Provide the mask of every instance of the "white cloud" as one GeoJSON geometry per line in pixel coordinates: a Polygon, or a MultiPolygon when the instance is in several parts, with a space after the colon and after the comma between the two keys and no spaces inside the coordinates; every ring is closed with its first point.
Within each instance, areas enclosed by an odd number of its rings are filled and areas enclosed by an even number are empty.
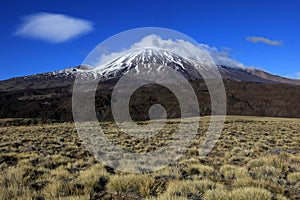
{"type": "Polygon", "coordinates": [[[300,79],[300,72],[297,72],[296,75],[296,79],[300,79]]]}
{"type": "Polygon", "coordinates": [[[254,43],[260,43],[258,42],[266,44],[273,46],[280,46],[284,43],[282,41],[274,40],[269,39],[264,37],[250,36],[246,38],[246,40],[254,43]]]}
{"type": "Polygon", "coordinates": [[[165,49],[172,52],[187,58],[193,59],[198,61],[203,62],[203,58],[207,58],[210,56],[213,61],[218,65],[224,65],[232,67],[240,67],[244,68],[245,66],[241,63],[229,57],[229,53],[227,48],[221,51],[214,47],[210,47],[209,45],[203,44],[195,45],[188,41],[180,40],[163,39],[157,35],[148,35],[140,40],[139,42],[132,44],[130,48],[118,52],[114,52],[107,54],[102,55],[99,62],[95,63],[94,66],[100,66],[107,63],[128,52],[135,49],[144,48],[158,48],[165,49]]]}
{"type": "Polygon", "coordinates": [[[93,30],[93,23],[87,20],[76,18],[69,16],[61,14],[47,13],[39,13],[31,15],[25,16],[23,19],[23,24],[20,25],[14,35],[21,36],[27,38],[39,39],[45,41],[55,43],[60,43],[83,35],[93,30]]]}
{"type": "Polygon", "coordinates": [[[207,45],[203,45],[202,43],[202,47],[207,50],[212,58],[216,65],[222,65],[232,67],[238,67],[243,68],[247,67],[243,64],[237,61],[230,57],[230,55],[226,47],[225,49],[220,51],[219,49],[215,47],[211,47],[207,45]]]}

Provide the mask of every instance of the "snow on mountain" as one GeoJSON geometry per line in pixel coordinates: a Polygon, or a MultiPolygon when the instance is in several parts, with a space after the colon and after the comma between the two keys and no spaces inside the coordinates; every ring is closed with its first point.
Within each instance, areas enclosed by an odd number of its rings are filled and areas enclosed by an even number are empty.
{"type": "MultiPolygon", "coordinates": [[[[245,68],[245,65],[237,61],[230,58],[229,54],[219,50],[206,44],[197,44],[192,41],[188,41],[181,39],[163,39],[157,35],[154,34],[143,37],[139,42],[133,43],[130,47],[126,48],[122,48],[122,50],[103,54],[103,52],[99,54],[100,59],[95,59],[97,62],[90,61],[92,66],[100,66],[105,64],[122,56],[128,52],[134,51],[137,49],[153,48],[156,49],[163,49],[186,58],[197,61],[202,62],[204,59],[211,63],[213,62],[217,65],[224,65],[232,67],[236,67],[245,68]]],[[[99,55],[96,52],[95,55],[99,55]]]]}
{"type": "MultiPolygon", "coordinates": [[[[101,55],[95,54],[97,58],[91,60],[99,60],[95,63],[86,62],[96,66],[94,69],[90,66],[71,68],[48,73],[45,73],[45,76],[60,79],[72,77],[73,78],[77,76],[81,79],[99,79],[104,80],[116,78],[120,78],[121,75],[126,73],[131,69],[135,70],[137,74],[141,72],[140,66],[142,65],[146,66],[152,63],[153,68],[153,64],[162,65],[155,69],[162,73],[166,68],[162,66],[168,66],[180,72],[187,78],[200,78],[199,70],[204,72],[207,71],[210,64],[215,64],[218,66],[224,66],[234,68],[239,68],[230,71],[238,71],[246,68],[244,65],[230,58],[228,55],[221,52],[216,48],[203,44],[197,44],[192,41],[188,41],[180,39],[162,39],[160,36],[152,34],[144,37],[139,41],[133,44],[128,48],[123,49],[118,52],[112,52],[105,54],[101,53],[101,55]]],[[[229,73],[224,73],[226,74],[225,78],[228,78],[229,73]]]]}
{"type": "MultiPolygon", "coordinates": [[[[169,41],[162,43],[158,37],[155,44],[161,44],[154,47],[148,44],[151,47],[143,48],[137,48],[141,46],[135,44],[135,48],[121,53],[116,57],[112,58],[107,62],[95,68],[87,65],[82,65],[52,72],[45,73],[9,79],[10,80],[1,81],[0,87],[0,91],[12,91],[28,89],[36,89],[60,87],[64,87],[72,85],[77,77],[79,80],[99,80],[99,82],[110,80],[117,80],[129,71],[136,75],[143,73],[147,73],[154,70],[162,76],[166,72],[166,67],[169,67],[175,70],[189,80],[200,79],[202,78],[200,74],[210,72],[210,67],[212,63],[211,57],[203,52],[201,57],[201,52],[194,48],[194,50],[199,52],[194,52],[187,48],[190,44],[180,41],[175,42],[169,41]],[[157,46],[166,47],[167,49],[157,47],[157,46]],[[183,50],[179,48],[181,46],[183,50]]],[[[217,62],[216,65],[223,79],[227,79],[240,82],[251,82],[266,83],[270,84],[277,83],[300,85],[300,81],[277,76],[257,69],[246,68],[239,64],[227,59],[219,57],[219,59],[224,61],[217,62]]],[[[150,41],[148,37],[148,43],[153,42],[153,37],[150,41]]]]}
{"type": "Polygon", "coordinates": [[[248,82],[273,83],[300,84],[300,82],[270,74],[261,70],[242,67],[237,65],[233,66],[227,65],[215,65],[206,57],[191,59],[177,54],[164,49],[156,48],[138,48],[125,53],[114,60],[94,69],[96,71],[107,80],[107,79],[120,78],[122,75],[128,73],[130,69],[137,75],[140,73],[147,73],[152,70],[156,70],[156,72],[161,74],[166,73],[166,67],[170,67],[183,75],[186,79],[201,79],[203,74],[214,73],[214,69],[218,69],[223,79],[227,79],[240,82],[244,81],[248,82]],[[217,68],[210,68],[213,64],[217,68]]]}
{"type": "MultiPolygon", "coordinates": [[[[190,58],[182,56],[168,50],[155,47],[150,47],[146,48],[139,48],[128,51],[113,60],[95,68],[87,65],[82,65],[57,71],[41,74],[34,76],[30,76],[22,77],[26,80],[44,80],[51,79],[65,81],[73,81],[76,77],[85,80],[90,80],[99,79],[100,81],[104,81],[112,79],[118,79],[123,75],[130,71],[137,75],[141,73],[147,73],[152,70],[156,70],[156,72],[161,74],[166,73],[166,67],[170,67],[183,75],[186,79],[190,79],[192,80],[202,78],[201,74],[210,72],[211,61],[207,57],[197,57],[189,56],[190,58]]],[[[270,74],[261,70],[228,65],[216,65],[221,75],[225,79],[229,79],[235,81],[257,82],[264,83],[277,83],[300,84],[299,81],[289,79],[270,74]]]]}
{"type": "Polygon", "coordinates": [[[135,74],[143,73],[147,73],[154,69],[149,69],[155,67],[158,73],[163,73],[166,71],[166,67],[170,67],[181,73],[185,76],[191,78],[200,78],[199,74],[195,66],[200,66],[204,70],[208,69],[204,66],[208,66],[208,64],[204,59],[202,63],[188,59],[166,50],[157,48],[148,48],[140,49],[142,48],[133,50],[106,64],[95,68],[95,71],[97,71],[103,76],[110,78],[119,78],[122,74],[126,74],[130,70],[134,70],[135,74]]]}

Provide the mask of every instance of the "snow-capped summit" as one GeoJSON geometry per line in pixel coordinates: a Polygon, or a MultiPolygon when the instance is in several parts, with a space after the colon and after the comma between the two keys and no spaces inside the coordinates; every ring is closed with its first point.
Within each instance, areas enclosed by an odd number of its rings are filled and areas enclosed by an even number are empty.
{"type": "MultiPolygon", "coordinates": [[[[213,61],[206,57],[194,59],[184,57],[178,54],[165,49],[159,48],[140,48],[128,51],[111,61],[94,69],[94,73],[95,73],[102,77],[102,80],[114,79],[118,79],[130,71],[137,75],[141,73],[147,73],[152,70],[154,70],[161,75],[166,72],[166,67],[170,67],[183,75],[186,79],[191,80],[200,79],[202,78],[201,74],[205,73],[206,74],[210,72],[210,67],[215,64],[213,61]]],[[[227,79],[242,82],[275,83],[300,84],[299,81],[293,80],[268,73],[261,70],[241,67],[224,65],[217,64],[215,69],[218,69],[223,79],[227,79]]]]}
{"type": "MultiPolygon", "coordinates": [[[[164,49],[156,48],[139,48],[126,52],[115,59],[100,66],[95,68],[87,65],[82,65],[57,71],[9,79],[10,80],[1,81],[0,91],[12,91],[28,89],[39,89],[46,88],[65,87],[74,84],[74,80],[77,78],[84,80],[99,80],[100,83],[108,80],[116,81],[130,71],[137,75],[143,73],[148,73],[148,71],[154,70],[162,76],[166,72],[166,67],[170,67],[178,72],[189,80],[202,79],[201,74],[202,71],[210,71],[207,59],[201,59],[194,60],[169,51],[164,49]]],[[[223,65],[216,65],[223,79],[227,79],[239,82],[252,82],[272,84],[277,83],[300,85],[299,80],[290,79],[274,75],[258,69],[245,68],[223,65]]]]}
{"type": "Polygon", "coordinates": [[[195,67],[195,66],[200,64],[198,62],[188,59],[164,49],[154,48],[143,48],[130,51],[126,53],[114,60],[104,65],[95,68],[95,71],[99,72],[103,76],[107,77],[108,79],[115,78],[120,78],[124,74],[126,74],[129,70],[133,70],[135,74],[144,73],[148,72],[144,70],[153,70],[154,66],[156,71],[160,73],[165,73],[166,67],[170,67],[174,69],[184,75],[185,77],[194,79],[197,78],[201,78],[195,67]]]}
{"type": "MultiPolygon", "coordinates": [[[[205,59],[205,56],[194,59],[184,54],[168,50],[157,48],[137,48],[137,49],[121,54],[107,63],[95,68],[83,65],[52,72],[44,73],[22,77],[18,77],[7,80],[0,81],[0,106],[6,109],[0,109],[0,117],[5,118],[14,118],[18,117],[54,119],[65,120],[72,120],[72,107],[71,105],[74,86],[75,81],[79,80],[77,84],[83,84],[78,87],[83,92],[91,92],[88,83],[93,83],[98,82],[98,89],[95,94],[96,100],[97,115],[102,120],[108,120],[112,119],[110,108],[110,103],[111,95],[114,90],[116,83],[122,76],[127,74],[140,75],[154,71],[155,78],[159,77],[163,81],[174,81],[173,76],[168,79],[163,75],[169,72],[166,68],[171,68],[182,75],[188,80],[194,80],[190,82],[194,88],[196,93],[199,97],[202,107],[201,113],[210,114],[209,108],[210,102],[209,93],[202,81],[201,70],[209,70],[210,66],[205,59]]],[[[299,81],[277,76],[260,70],[247,68],[237,67],[218,63],[217,67],[224,81],[226,88],[228,107],[228,114],[250,115],[261,116],[299,117],[299,108],[298,104],[299,94],[299,81]]],[[[150,97],[152,93],[155,98],[143,98],[133,98],[131,110],[136,114],[138,120],[145,120],[146,113],[145,108],[150,108],[153,99],[160,97],[162,101],[171,102],[169,110],[171,117],[180,117],[175,99],[173,95],[166,93],[159,94],[164,90],[157,90],[156,85],[145,88],[140,91],[150,97]]],[[[143,80],[136,77],[138,79],[129,79],[134,81],[143,80]]]]}

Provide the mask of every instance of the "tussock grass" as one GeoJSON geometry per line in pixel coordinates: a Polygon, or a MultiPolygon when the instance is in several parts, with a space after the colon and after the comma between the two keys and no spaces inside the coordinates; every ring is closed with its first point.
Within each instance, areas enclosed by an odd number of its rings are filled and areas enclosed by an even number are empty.
{"type": "MultiPolygon", "coordinates": [[[[129,174],[120,172],[98,163],[86,149],[77,134],[73,124],[69,123],[53,124],[40,124],[25,126],[6,126],[0,127],[0,199],[67,199],[71,200],[88,199],[115,199],[134,200],[145,199],[172,200],[195,199],[220,200],[227,199],[231,200],[250,199],[275,200],[300,199],[300,149],[299,142],[300,119],[284,119],[249,117],[228,117],[223,131],[216,145],[208,155],[204,157],[198,156],[200,146],[209,121],[205,117],[200,123],[199,134],[179,161],[155,172],[144,174],[129,174]]],[[[156,149],[168,143],[178,128],[178,119],[171,119],[159,133],[149,139],[135,138],[120,131],[113,123],[107,122],[100,123],[108,139],[118,146],[134,152],[148,152],[156,149]]],[[[196,118],[184,120],[184,123],[189,123],[196,118]]],[[[139,125],[147,124],[149,122],[143,122],[139,125]]]]}

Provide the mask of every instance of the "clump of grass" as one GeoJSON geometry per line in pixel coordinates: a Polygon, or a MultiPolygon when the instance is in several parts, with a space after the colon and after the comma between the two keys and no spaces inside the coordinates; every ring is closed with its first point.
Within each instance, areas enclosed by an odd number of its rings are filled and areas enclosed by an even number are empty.
{"type": "Polygon", "coordinates": [[[164,189],[164,184],[161,182],[157,181],[151,176],[147,174],[139,175],[141,174],[130,174],[126,175],[115,175],[110,177],[110,180],[107,186],[107,189],[112,192],[116,192],[118,195],[122,195],[128,193],[141,197],[147,197],[151,195],[157,195],[163,191],[164,189]]]}
{"type": "Polygon", "coordinates": [[[170,196],[175,196],[189,198],[194,198],[198,199],[202,198],[203,195],[206,190],[218,189],[222,189],[225,187],[219,183],[215,183],[211,181],[206,179],[207,180],[190,180],[176,181],[170,182],[166,191],[166,193],[170,196]]]}
{"type": "Polygon", "coordinates": [[[278,184],[275,182],[265,180],[261,179],[257,180],[247,177],[249,178],[240,178],[236,180],[232,183],[232,187],[235,188],[253,187],[258,188],[263,188],[268,190],[275,194],[281,194],[284,192],[284,188],[279,184],[278,184]]]}
{"type": "Polygon", "coordinates": [[[145,199],[148,200],[189,200],[188,198],[184,197],[180,197],[175,195],[171,195],[167,193],[166,193],[164,194],[163,194],[157,197],[150,197],[145,199]]]}
{"type": "Polygon", "coordinates": [[[91,188],[95,185],[101,175],[102,176],[108,177],[109,175],[107,171],[105,169],[103,165],[99,164],[95,164],[90,168],[80,171],[78,176],[76,180],[81,184],[86,186],[86,188],[91,188]]]}
{"type": "Polygon", "coordinates": [[[282,171],[281,169],[276,168],[272,166],[261,166],[259,167],[255,167],[250,169],[250,173],[253,178],[258,179],[270,180],[271,181],[276,182],[279,176],[281,175],[282,171]]]}
{"type": "Polygon", "coordinates": [[[232,165],[224,165],[220,168],[220,172],[224,177],[226,179],[234,179],[245,178],[249,177],[249,175],[248,170],[244,167],[240,167],[232,165]]]}
{"type": "Polygon", "coordinates": [[[159,170],[153,172],[153,176],[156,177],[164,177],[171,180],[176,179],[177,179],[181,178],[182,174],[182,172],[181,168],[177,165],[175,165],[171,166],[165,167],[159,170]]]}
{"type": "Polygon", "coordinates": [[[248,200],[271,200],[273,197],[273,195],[268,191],[264,189],[258,188],[248,187],[244,187],[246,188],[241,188],[235,189],[231,191],[225,190],[224,189],[218,190],[210,190],[206,191],[203,197],[203,199],[208,200],[248,200]]]}
{"type": "Polygon", "coordinates": [[[287,181],[288,181],[292,184],[300,183],[300,172],[293,172],[295,173],[290,173],[287,177],[287,181]]]}
{"type": "Polygon", "coordinates": [[[230,197],[230,192],[227,190],[223,189],[219,189],[217,190],[207,190],[203,196],[203,199],[208,200],[228,200],[232,197],[230,197]]]}
{"type": "Polygon", "coordinates": [[[289,199],[284,196],[279,194],[274,196],[274,200],[287,200],[289,199]]]}
{"type": "Polygon", "coordinates": [[[70,177],[71,175],[69,171],[63,166],[59,166],[61,167],[56,168],[53,170],[51,170],[51,176],[55,177],[55,178],[60,180],[62,179],[66,179],[70,177]]]}
{"type": "Polygon", "coordinates": [[[188,176],[192,176],[197,175],[203,177],[207,177],[213,174],[214,170],[215,172],[214,168],[206,165],[200,164],[190,164],[192,165],[188,165],[184,168],[186,168],[186,175],[188,176]]]}
{"type": "Polygon", "coordinates": [[[21,168],[11,167],[6,170],[7,171],[2,171],[0,174],[0,199],[7,200],[13,199],[17,199],[20,197],[23,199],[29,199],[36,194],[32,192],[30,187],[26,183],[25,185],[24,177],[26,173],[24,169],[21,168]]]}
{"type": "Polygon", "coordinates": [[[248,199],[255,200],[271,200],[272,198],[272,194],[267,190],[259,188],[249,187],[244,187],[246,188],[242,188],[234,189],[230,194],[230,198],[228,199],[237,200],[244,200],[248,199]]]}

